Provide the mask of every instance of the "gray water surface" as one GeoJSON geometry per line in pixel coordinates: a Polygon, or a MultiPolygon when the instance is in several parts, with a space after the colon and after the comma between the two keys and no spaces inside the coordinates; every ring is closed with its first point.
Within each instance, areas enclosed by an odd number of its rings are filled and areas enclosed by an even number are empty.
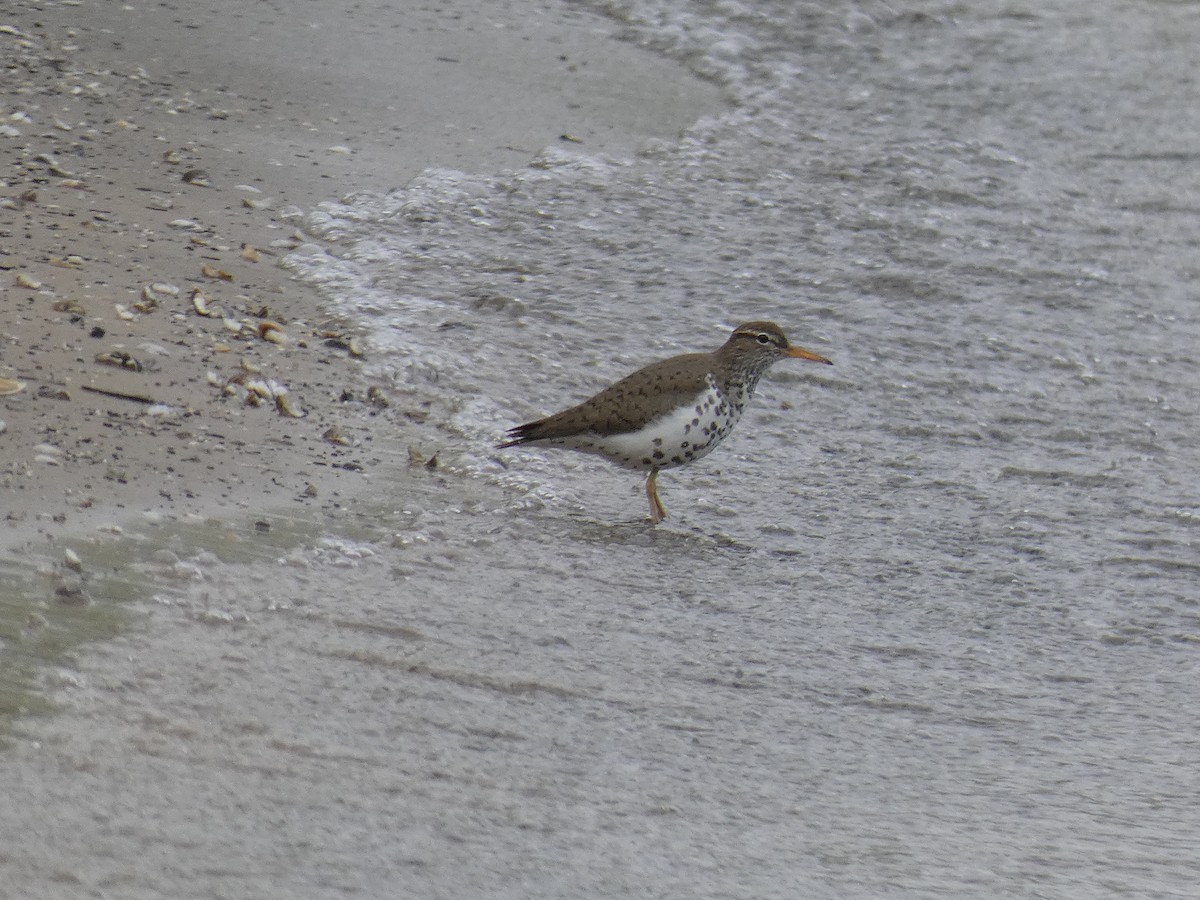
{"type": "Polygon", "coordinates": [[[692,895],[793,896],[900,893],[1071,896],[1190,893],[1200,880],[1197,709],[1198,577],[1196,249],[1200,243],[1199,7],[1193,4],[1060,2],[1034,5],[745,3],[701,6],[663,1],[609,6],[635,38],[682,58],[726,87],[734,108],[626,161],[548,151],[529,169],[486,178],[431,171],[404,191],[325,205],[305,226],[336,249],[297,255],[291,264],[376,323],[378,346],[393,349],[398,383],[449,403],[467,469],[524,494],[518,514],[496,525],[495,543],[460,562],[473,573],[451,596],[484,596],[532,668],[546,654],[535,634],[549,616],[612,689],[640,707],[635,721],[534,703],[516,727],[555,737],[584,786],[569,806],[587,819],[554,836],[573,849],[629,838],[627,864],[644,850],[663,859],[639,874],[668,894],[680,869],[692,895]],[[661,354],[716,346],[729,326],[754,317],[779,320],[795,340],[835,359],[835,369],[777,366],[732,440],[701,464],[665,475],[660,486],[672,519],[655,535],[636,526],[644,504],[635,478],[592,460],[549,451],[493,453],[489,445],[506,426],[562,407],[661,354]],[[604,808],[661,795],[672,816],[603,817],[604,808]]]}

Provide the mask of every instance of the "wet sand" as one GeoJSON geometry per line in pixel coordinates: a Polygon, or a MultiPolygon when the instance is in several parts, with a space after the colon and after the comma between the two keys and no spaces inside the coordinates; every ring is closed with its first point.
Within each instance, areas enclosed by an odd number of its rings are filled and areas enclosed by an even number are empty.
{"type": "MultiPolygon", "coordinates": [[[[7,308],[0,334],[0,376],[13,392],[0,397],[3,642],[19,662],[21,684],[0,686],[0,715],[6,716],[3,791],[13,811],[0,828],[0,888],[25,896],[325,896],[353,888],[395,897],[390,886],[364,882],[351,855],[339,874],[295,860],[263,870],[272,841],[251,850],[237,823],[266,832],[279,807],[269,760],[324,756],[335,733],[313,732],[305,702],[325,675],[298,651],[349,635],[384,636],[401,651],[417,633],[391,624],[386,601],[355,613],[339,607],[337,566],[374,565],[382,595],[399,575],[374,559],[371,542],[404,541],[405,523],[370,505],[383,480],[412,474],[413,509],[453,508],[461,525],[470,521],[473,492],[453,478],[433,480],[426,460],[452,457],[434,411],[408,403],[402,387],[372,371],[363,335],[324,314],[315,289],[293,281],[277,263],[300,239],[288,224],[292,212],[356,190],[395,188],[429,166],[489,171],[522,166],[543,147],[559,144],[595,153],[627,154],[648,136],[671,136],[719,102],[719,92],[668,61],[613,38],[614,24],[556,3],[445,4],[403,12],[386,3],[307,4],[297,16],[228,0],[172,6],[94,2],[10,4],[0,21],[0,290],[7,308]],[[210,785],[249,775],[267,794],[243,796],[246,815],[232,815],[210,785]],[[330,515],[368,541],[363,546],[319,543],[330,515]],[[208,549],[247,563],[225,572],[208,549]],[[42,704],[25,683],[50,700],[51,716],[27,715],[42,704]]],[[[310,808],[311,839],[340,824],[339,804],[368,771],[384,777],[371,796],[388,797],[389,771],[345,748],[292,785],[296,797],[337,769],[349,782],[330,782],[325,821],[310,808]]],[[[341,734],[372,729],[373,699],[365,695],[346,709],[341,734]]],[[[434,846],[411,852],[445,867],[434,846]]]]}

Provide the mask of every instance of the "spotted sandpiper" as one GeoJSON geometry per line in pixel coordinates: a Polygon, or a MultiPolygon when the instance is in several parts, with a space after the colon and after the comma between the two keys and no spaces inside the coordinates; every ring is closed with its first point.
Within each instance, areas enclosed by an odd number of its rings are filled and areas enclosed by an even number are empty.
{"type": "Polygon", "coordinates": [[[724,345],[712,352],[679,355],[642,368],[577,405],[547,417],[512,428],[498,448],[529,444],[559,447],[597,454],[625,467],[649,472],[646,483],[651,522],[657,524],[667,515],[655,488],[658,471],[685,465],[708,455],[730,432],[742,414],[762,374],[776,362],[791,357],[832,364],[830,359],[790,344],[781,329],[772,322],[756,321],[738,326],[724,345]]]}

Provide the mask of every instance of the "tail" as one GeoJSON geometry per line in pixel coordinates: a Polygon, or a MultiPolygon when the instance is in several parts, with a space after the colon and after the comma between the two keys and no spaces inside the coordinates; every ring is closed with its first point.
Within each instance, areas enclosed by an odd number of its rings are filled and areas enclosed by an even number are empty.
{"type": "Polygon", "coordinates": [[[544,420],[538,420],[513,427],[505,433],[503,441],[496,445],[497,450],[528,443],[539,438],[538,432],[544,420]]]}

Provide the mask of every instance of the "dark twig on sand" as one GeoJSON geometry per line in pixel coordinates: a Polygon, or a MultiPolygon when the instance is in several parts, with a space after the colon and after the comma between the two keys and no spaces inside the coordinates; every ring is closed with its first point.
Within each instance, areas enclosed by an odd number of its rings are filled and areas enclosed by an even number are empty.
{"type": "Polygon", "coordinates": [[[156,402],[153,398],[142,395],[113,390],[86,385],[80,385],[83,390],[118,399],[127,400],[148,405],[156,402]]]}

